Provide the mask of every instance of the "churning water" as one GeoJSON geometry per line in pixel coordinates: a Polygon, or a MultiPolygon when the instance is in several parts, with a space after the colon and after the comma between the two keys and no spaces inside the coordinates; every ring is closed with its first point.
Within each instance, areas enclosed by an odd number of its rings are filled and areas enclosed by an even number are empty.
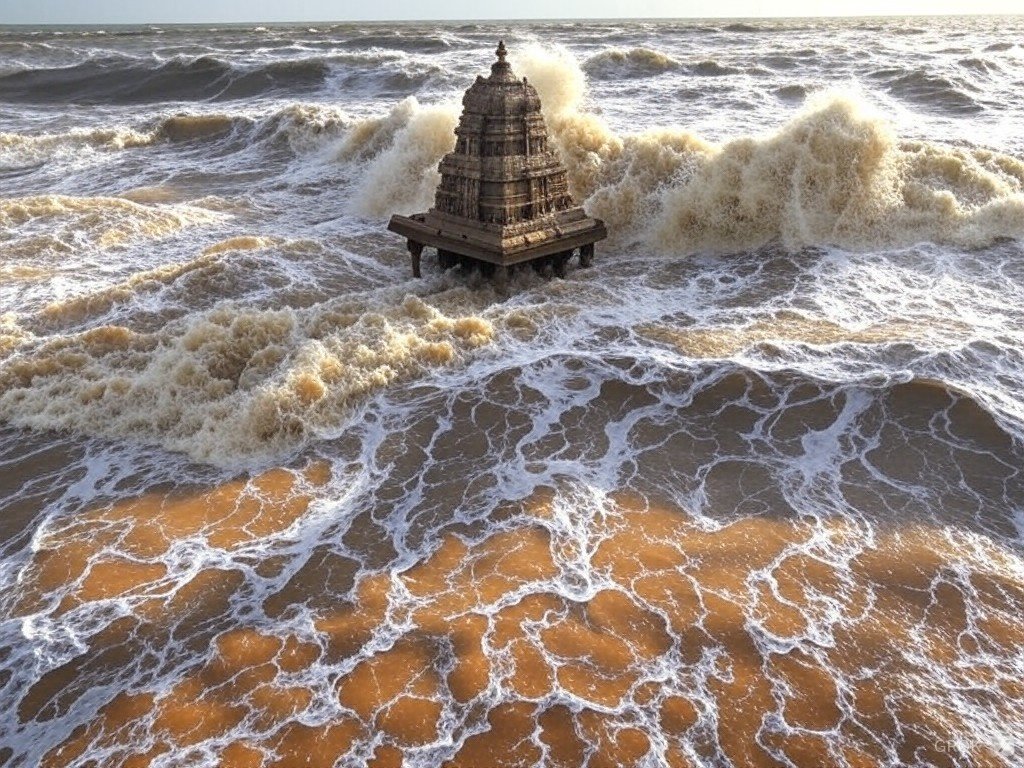
{"type": "Polygon", "coordinates": [[[1022,18],[934,20],[48,29],[0,28],[0,764],[57,766],[530,765],[571,766],[1020,765],[1024,758],[1024,49],[1022,18]],[[549,281],[525,272],[505,291],[427,260],[424,281],[411,281],[403,242],[383,230],[387,215],[429,207],[439,158],[452,147],[462,91],[489,66],[498,37],[505,37],[516,72],[537,86],[576,198],[611,229],[593,268],[549,281]]]}

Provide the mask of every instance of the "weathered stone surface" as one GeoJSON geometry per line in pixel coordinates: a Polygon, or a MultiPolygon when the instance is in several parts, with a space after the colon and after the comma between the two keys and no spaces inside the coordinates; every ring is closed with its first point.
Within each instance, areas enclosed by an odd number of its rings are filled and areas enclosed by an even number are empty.
{"type": "Polygon", "coordinates": [[[587,216],[569,194],[566,170],[550,145],[538,94],[525,78],[516,78],[506,60],[506,49],[501,41],[489,78],[478,77],[463,97],[463,113],[455,130],[457,147],[438,164],[442,179],[436,191],[434,207],[425,213],[409,216],[393,215],[387,228],[406,237],[413,262],[414,276],[419,277],[419,255],[425,245],[437,248],[443,266],[450,266],[458,260],[491,264],[502,268],[539,259],[549,260],[556,273],[563,273],[567,261],[579,248],[581,266],[590,266],[595,242],[606,237],[604,222],[587,216]]]}

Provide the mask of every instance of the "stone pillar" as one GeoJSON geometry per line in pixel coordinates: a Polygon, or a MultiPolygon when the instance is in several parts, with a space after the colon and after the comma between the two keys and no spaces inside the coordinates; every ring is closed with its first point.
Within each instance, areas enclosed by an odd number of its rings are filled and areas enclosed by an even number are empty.
{"type": "Polygon", "coordinates": [[[493,279],[496,285],[502,290],[507,289],[510,277],[510,271],[508,267],[499,265],[494,268],[493,279]]]}
{"type": "Polygon", "coordinates": [[[572,255],[573,251],[566,251],[555,255],[553,263],[554,273],[557,277],[565,279],[567,273],[567,264],[572,255]]]}
{"type": "Polygon", "coordinates": [[[406,243],[411,256],[412,269],[414,278],[421,278],[421,272],[420,268],[421,256],[423,248],[423,244],[410,240],[406,243]]]}
{"type": "Polygon", "coordinates": [[[591,266],[593,262],[595,245],[591,243],[584,245],[580,247],[580,266],[583,268],[587,268],[591,266]]]}

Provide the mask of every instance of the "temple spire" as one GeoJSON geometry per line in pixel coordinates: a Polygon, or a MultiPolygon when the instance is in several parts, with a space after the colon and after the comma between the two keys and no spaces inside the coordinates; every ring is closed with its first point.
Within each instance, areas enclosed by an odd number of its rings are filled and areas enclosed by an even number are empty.
{"type": "Polygon", "coordinates": [[[491,65],[491,79],[500,82],[513,82],[515,79],[512,73],[510,64],[506,60],[507,51],[502,40],[500,40],[496,51],[497,60],[491,65]]]}

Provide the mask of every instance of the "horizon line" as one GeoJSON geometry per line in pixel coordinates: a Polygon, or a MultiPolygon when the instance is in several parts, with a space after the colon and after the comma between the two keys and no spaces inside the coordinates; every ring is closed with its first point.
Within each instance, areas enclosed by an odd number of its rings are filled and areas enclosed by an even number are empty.
{"type": "Polygon", "coordinates": [[[574,22],[600,23],[605,22],[740,21],[831,20],[840,20],[954,18],[1003,18],[1024,17],[1024,13],[1007,12],[985,13],[960,12],[954,13],[920,13],[813,15],[750,16],[744,15],[726,16],[592,17],[454,18],[392,19],[336,19],[252,20],[162,21],[83,22],[26,22],[12,23],[0,22],[0,28],[21,27],[124,27],[148,25],[176,26],[237,25],[256,24],[260,25],[343,24],[413,24],[431,23],[476,24],[574,22]]]}

